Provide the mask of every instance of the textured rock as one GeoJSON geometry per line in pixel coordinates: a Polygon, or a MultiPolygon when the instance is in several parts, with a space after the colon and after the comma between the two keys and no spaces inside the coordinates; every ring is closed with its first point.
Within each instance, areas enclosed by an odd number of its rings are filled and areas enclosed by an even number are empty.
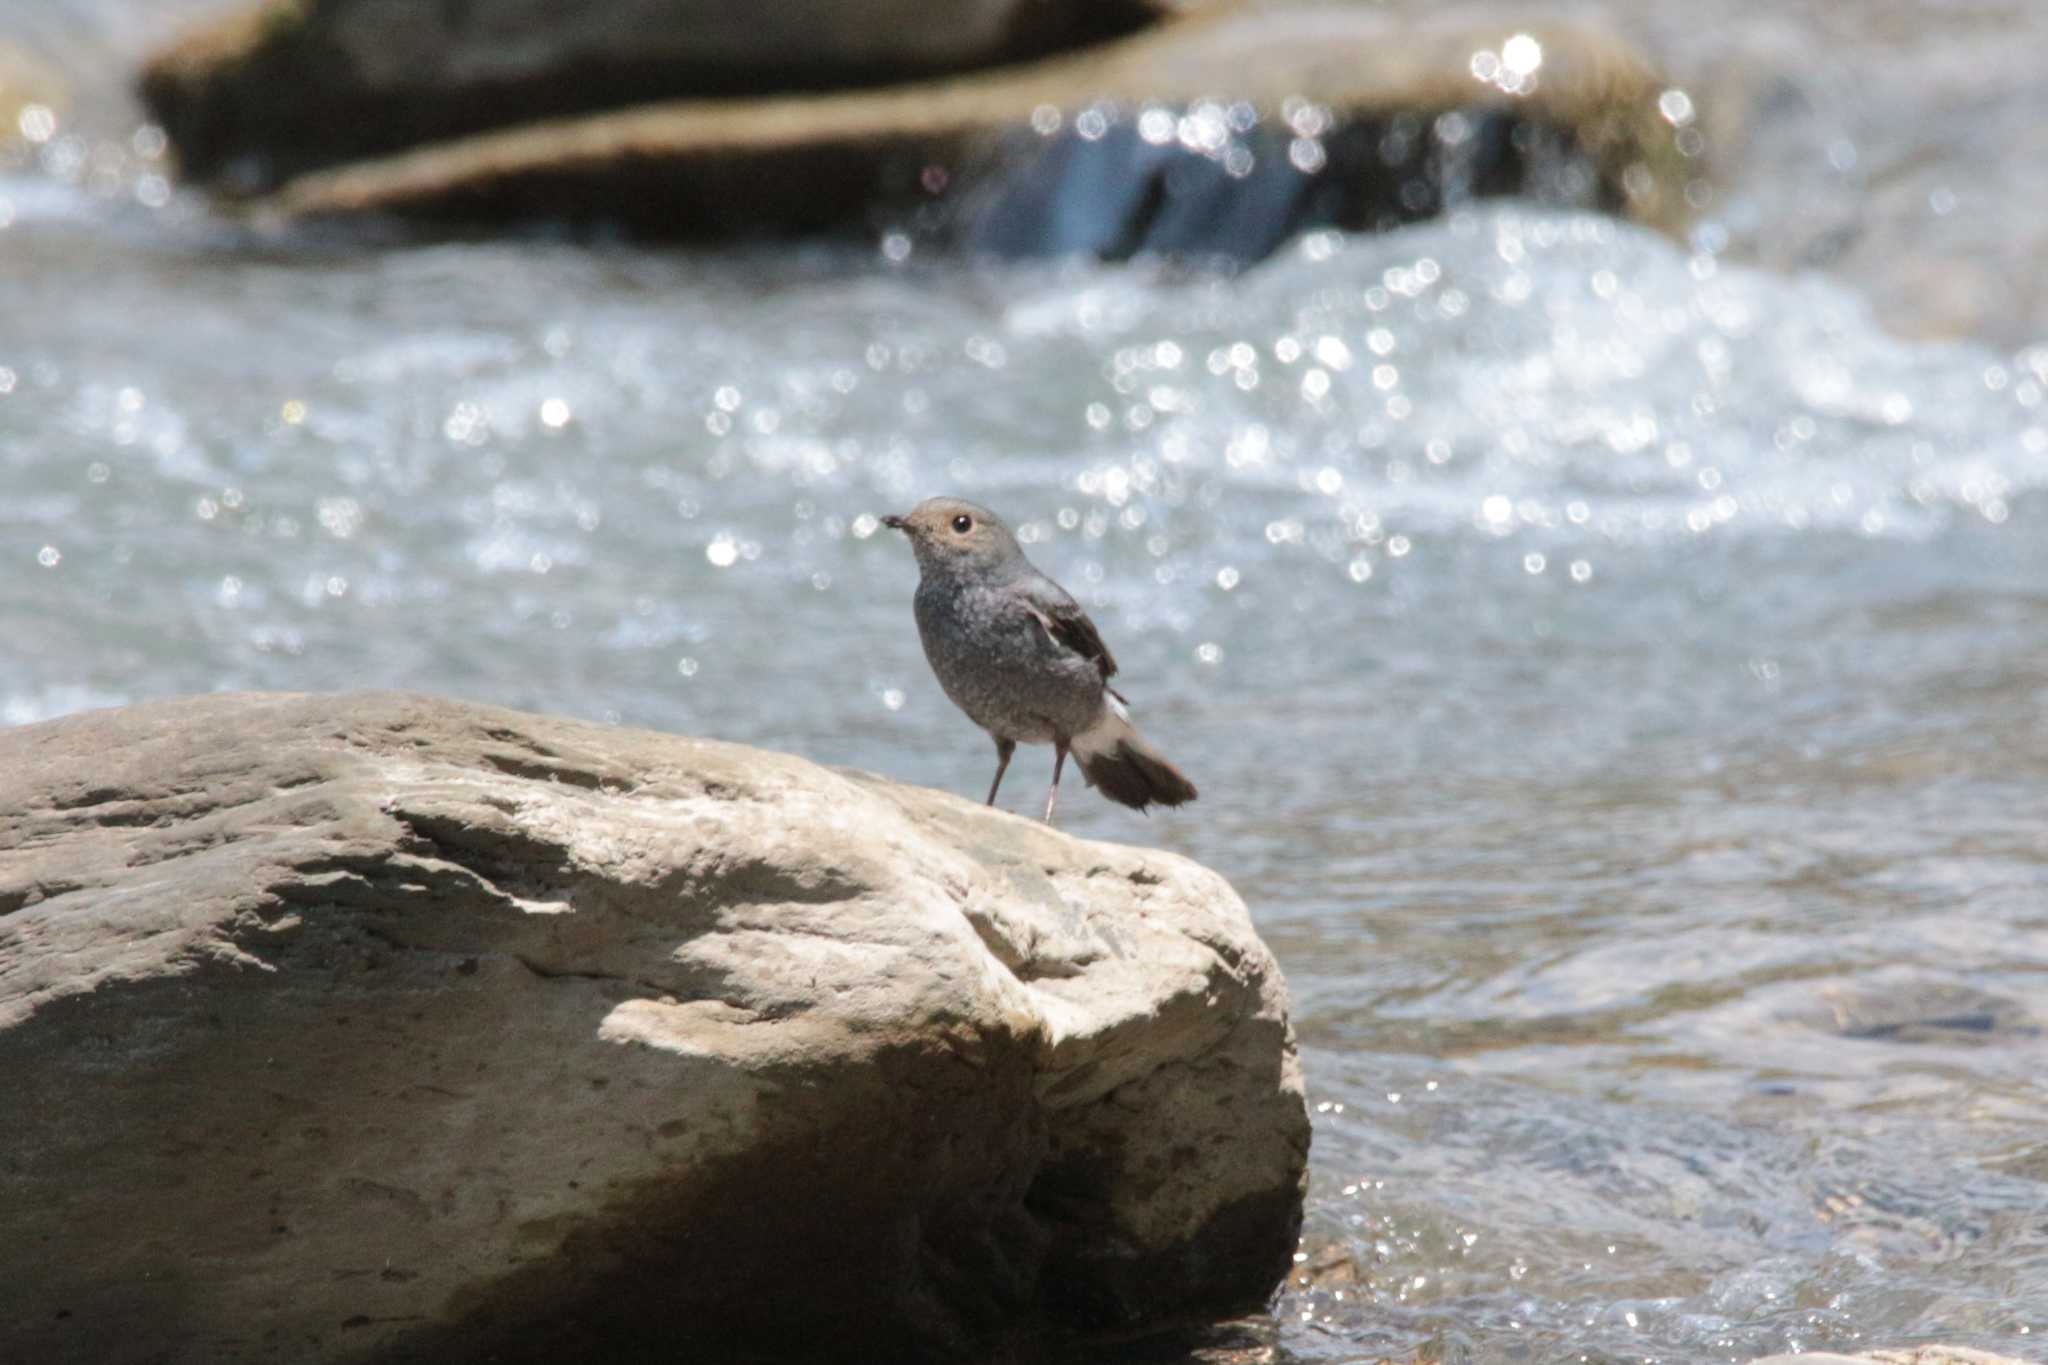
{"type": "Polygon", "coordinates": [[[1448,197],[1513,191],[1609,207],[1663,228],[1684,222],[1687,168],[1655,103],[1664,83],[1631,49],[1599,31],[1559,24],[1529,28],[1389,16],[1371,7],[1313,7],[1202,13],[1029,65],[864,90],[773,98],[656,102],[490,132],[299,176],[260,204],[260,212],[290,217],[390,213],[480,221],[527,217],[618,221],[647,234],[701,239],[898,227],[1013,255],[1086,250],[1113,257],[1146,248],[1257,256],[1306,226],[1373,227],[1437,212],[1448,197]],[[1518,56],[1541,61],[1518,77],[1474,78],[1474,54],[1498,55],[1519,30],[1518,56]],[[1196,115],[1202,139],[1140,137],[1143,110],[1196,115]],[[1075,136],[1083,112],[1105,127],[1075,136]]]}
{"type": "Polygon", "coordinates": [[[858,86],[1019,60],[1130,29],[1150,17],[1138,0],[638,0],[466,0],[461,4],[425,4],[415,0],[259,0],[177,42],[145,67],[141,94],[194,173],[211,176],[239,161],[242,177],[260,183],[277,169],[322,164],[436,138],[640,99],[858,86]]]}
{"type": "Polygon", "coordinates": [[[1170,854],[1090,843],[950,797],[735,746],[563,721],[413,696],[218,696],[86,714],[0,733],[0,1285],[0,1359],[44,1362],[522,1360],[822,1356],[867,1360],[1014,1349],[1047,1333],[1138,1328],[1257,1305],[1284,1274],[1298,1226],[1308,1130],[1279,975],[1237,899],[1216,876],[1170,854]]]}

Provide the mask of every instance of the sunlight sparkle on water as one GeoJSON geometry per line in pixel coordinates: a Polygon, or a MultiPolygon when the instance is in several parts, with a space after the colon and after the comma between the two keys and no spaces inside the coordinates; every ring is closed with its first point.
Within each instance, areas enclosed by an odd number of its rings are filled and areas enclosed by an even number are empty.
{"type": "MultiPolygon", "coordinates": [[[[532,241],[403,246],[293,266],[196,243],[163,259],[89,217],[14,224],[51,263],[18,282],[38,325],[5,341],[0,438],[18,573],[0,577],[0,619],[20,647],[0,707],[11,723],[152,694],[402,685],[771,746],[971,795],[986,791],[986,743],[942,703],[909,620],[915,560],[876,518],[950,491],[996,506],[1112,640],[1135,713],[1204,785],[1202,805],[1139,828],[1106,803],[1074,802],[1075,833],[1156,840],[1257,886],[1259,926],[1287,966],[1318,1104],[1303,1297],[1319,1350],[1376,1360],[1469,1332],[1473,1351],[1704,1361],[1812,1332],[1782,1308],[1849,1295],[1901,1331],[1894,1303],[1964,1302],[2000,1277],[2044,1300],[2048,1269],[2023,1235],[2039,1189],[1987,1159],[2009,1133],[2038,1129],[2039,1038],[2023,1030],[1905,1046],[1836,1033],[1817,994],[1893,952],[1920,974],[1878,994],[1911,1001],[1947,974],[2022,1000],[2048,953],[2024,921],[2039,859],[2010,822],[2038,755],[2034,674],[2048,478],[2048,352],[1902,344],[1824,280],[1751,274],[1704,228],[1686,247],[1601,219],[1501,205],[1378,237],[1320,233],[1238,274],[1133,265],[891,266],[865,245],[831,268],[774,248],[736,257],[532,241]],[[120,326],[136,297],[192,324],[171,336],[120,326]],[[1821,1225],[1811,1192],[1841,1182],[1867,1201],[1821,1225]],[[1842,1104],[1877,1126],[1844,1138],[1842,1104]],[[1647,1288],[1618,1297],[1613,1262],[1647,1288]],[[1757,1075],[1766,1049],[1795,1079],[1757,1075]],[[1963,1249],[1929,1257],[1928,1229],[1963,1249]]],[[[1173,143],[1226,157],[1251,125],[1220,101],[1151,119],[1173,143]]],[[[1542,75],[1539,51],[1504,42],[1484,80],[1542,75]]],[[[1296,105],[1281,138],[1323,139],[1322,113],[1296,105]]],[[[1075,113],[1082,135],[1149,111],[1075,113]]]]}

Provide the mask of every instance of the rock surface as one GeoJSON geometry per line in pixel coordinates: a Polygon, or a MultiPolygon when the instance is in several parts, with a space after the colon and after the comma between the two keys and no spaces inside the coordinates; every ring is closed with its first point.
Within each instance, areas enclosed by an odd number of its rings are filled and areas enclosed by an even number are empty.
{"type": "Polygon", "coordinates": [[[1498,54],[1519,31],[1495,25],[1395,20],[1373,9],[1309,7],[1200,15],[1028,66],[870,90],[787,98],[657,103],[489,133],[298,177],[261,206],[285,217],[394,213],[464,219],[605,218],[653,235],[706,239],[897,226],[1015,254],[1088,250],[1112,256],[1150,247],[1255,256],[1305,226],[1376,227],[1438,211],[1446,197],[1511,191],[1607,207],[1662,228],[1684,223],[1687,168],[1655,103],[1663,82],[1631,50],[1596,31],[1564,25],[1524,29],[1514,55],[1539,63],[1518,76],[1474,79],[1475,53],[1498,54]],[[1170,115],[1164,138],[1138,128],[1146,113],[1170,115]]]}
{"type": "MultiPolygon", "coordinates": [[[[260,213],[288,217],[389,213],[478,221],[529,218],[620,222],[644,234],[702,240],[797,233],[897,231],[1007,254],[1171,250],[1258,257],[1305,226],[1377,227],[1424,216],[1463,196],[1514,191],[1611,208],[1667,229],[1685,221],[1688,168],[1655,104],[1663,83],[1633,51],[1593,29],[1400,19],[1366,7],[1291,6],[1244,11],[1211,8],[1030,63],[869,88],[750,97],[649,100],[645,83],[610,82],[604,111],[543,119],[561,104],[464,105],[465,128],[504,125],[452,139],[453,125],[415,119],[374,136],[381,147],[408,133],[422,146],[296,175],[260,203],[260,213]],[[1171,114],[1168,136],[1139,120],[1171,114]]],[[[297,88],[244,56],[251,44],[200,37],[151,64],[143,88],[191,174],[221,182],[230,142],[255,155],[228,183],[254,189],[346,150],[309,155],[290,115],[247,111],[297,88]],[[236,111],[233,137],[214,129],[214,109],[236,111]]],[[[321,130],[379,124],[388,114],[383,98],[335,92],[321,130]]]]}
{"type": "Polygon", "coordinates": [[[301,168],[492,127],[644,99],[862,86],[1028,58],[1137,27],[1151,16],[1140,0],[665,0],[606,0],[568,5],[555,0],[466,0],[461,4],[423,4],[416,0],[261,0],[175,43],[146,66],[140,88],[192,172],[208,177],[241,161],[240,175],[259,184],[281,168],[301,168]]]}
{"type": "Polygon", "coordinates": [[[1086,842],[958,799],[769,753],[404,694],[214,696],[74,716],[0,733],[0,1261],[0,1359],[45,1362],[515,1360],[829,1357],[873,1360],[1001,1350],[1075,1331],[1130,1330],[1258,1305],[1284,1273],[1298,1232],[1308,1128],[1279,974],[1236,897],[1217,876],[1169,854],[1086,842]]]}

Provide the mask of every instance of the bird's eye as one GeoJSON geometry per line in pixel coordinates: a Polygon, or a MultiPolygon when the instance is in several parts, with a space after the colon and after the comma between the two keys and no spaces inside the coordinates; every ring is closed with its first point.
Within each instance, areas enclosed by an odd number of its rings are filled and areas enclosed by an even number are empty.
{"type": "Polygon", "coordinates": [[[965,534],[972,529],[974,523],[970,515],[960,514],[953,519],[951,524],[952,528],[956,533],[965,534]]]}

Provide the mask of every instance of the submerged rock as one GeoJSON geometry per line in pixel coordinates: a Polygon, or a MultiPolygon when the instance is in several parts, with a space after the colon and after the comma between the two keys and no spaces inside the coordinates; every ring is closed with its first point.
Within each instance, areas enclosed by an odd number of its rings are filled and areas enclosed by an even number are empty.
{"type": "MultiPolygon", "coordinates": [[[[1660,227],[1682,223],[1690,166],[1656,104],[1662,81],[1633,51],[1599,31],[1562,25],[1523,29],[1442,19],[1402,21],[1368,8],[1303,8],[1197,14],[1034,63],[877,88],[814,94],[641,103],[573,118],[544,119],[295,177],[260,206],[285,218],[382,213],[482,222],[521,219],[613,221],[650,235],[710,240],[760,235],[889,232],[1003,254],[1177,252],[1259,257],[1305,226],[1377,227],[1424,216],[1472,195],[1513,192],[1613,209],[1660,227]]],[[[235,83],[200,63],[189,81],[235,83]]],[[[202,151],[185,161],[203,174],[218,160],[202,151]]],[[[166,117],[180,148],[192,139],[166,117]]]]}
{"type": "Polygon", "coordinates": [[[318,1361],[766,1358],[899,1359],[996,1351],[1094,1329],[1133,1330],[1257,1306],[1286,1272],[1299,1224],[1308,1130],[1281,979],[1238,899],[1218,877],[1173,855],[1083,841],[964,801],[770,753],[407,695],[217,696],[93,713],[0,733],[0,1189],[0,1359],[318,1361]]]}
{"type": "Polygon", "coordinates": [[[1963,982],[1935,979],[1913,971],[1881,970],[1868,979],[1824,983],[1817,992],[1827,1016],[1822,1026],[1846,1038],[1907,1043],[1948,1042],[2039,1034],[2039,1026],[2021,1002],[1987,992],[1963,982]]]}

